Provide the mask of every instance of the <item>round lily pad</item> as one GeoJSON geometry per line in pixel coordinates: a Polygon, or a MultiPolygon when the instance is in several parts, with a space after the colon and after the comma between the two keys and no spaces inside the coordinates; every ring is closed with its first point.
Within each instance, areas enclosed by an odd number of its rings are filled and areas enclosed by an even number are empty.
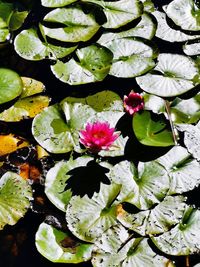
{"type": "Polygon", "coordinates": [[[126,78],[134,77],[143,74],[155,66],[153,59],[155,55],[154,54],[154,50],[141,39],[128,37],[116,39],[112,41],[104,44],[107,48],[111,50],[114,56],[112,65],[109,74],[114,76],[126,78]]]}
{"type": "Polygon", "coordinates": [[[169,178],[165,169],[159,164],[154,161],[146,162],[144,163],[139,161],[138,168],[135,167],[133,163],[126,161],[122,161],[114,166],[110,171],[109,177],[114,183],[122,184],[122,188],[120,193],[118,197],[119,201],[123,202],[127,202],[132,204],[136,206],[137,208],[145,210],[151,208],[155,204],[159,203],[166,195],[169,188],[169,178]]]}
{"type": "Polygon", "coordinates": [[[44,17],[44,21],[47,22],[60,23],[64,25],[63,27],[55,28],[50,28],[45,26],[41,26],[43,31],[45,35],[54,39],[65,42],[78,42],[83,41],[83,42],[87,41],[99,30],[100,26],[96,21],[94,17],[91,13],[87,14],[83,12],[81,8],[77,6],[78,7],[59,8],[55,9],[50,12],[44,17]]]}
{"type": "Polygon", "coordinates": [[[153,72],[136,78],[138,85],[145,91],[149,93],[164,97],[170,97],[182,94],[192,89],[199,84],[199,71],[194,61],[190,58],[182,55],[174,54],[163,53],[158,56],[158,63],[154,69],[153,72]]]}
{"type": "Polygon", "coordinates": [[[199,31],[200,29],[200,23],[199,25],[200,18],[200,14],[198,5],[196,5],[195,0],[173,0],[166,8],[166,13],[168,17],[172,19],[174,23],[181,27],[182,29],[190,31],[199,31]]]}
{"type": "Polygon", "coordinates": [[[22,93],[23,85],[22,81],[19,75],[15,72],[9,69],[1,68],[0,69],[0,104],[2,104],[12,100],[19,96],[22,93]]]}
{"type": "Polygon", "coordinates": [[[28,209],[30,205],[30,201],[32,198],[32,192],[31,187],[32,186],[28,185],[27,181],[17,174],[12,172],[7,172],[1,177],[0,182],[0,229],[4,229],[2,228],[7,224],[12,225],[16,224],[19,219],[24,216],[28,209]]]}
{"type": "Polygon", "coordinates": [[[66,190],[65,189],[66,185],[66,181],[70,178],[70,174],[66,174],[71,170],[78,167],[87,165],[88,162],[93,159],[91,157],[83,156],[84,157],[80,157],[75,160],[70,159],[69,161],[61,161],[57,163],[54,167],[49,170],[46,176],[45,185],[45,192],[50,201],[59,209],[65,212],[66,208],[67,205],[72,196],[72,192],[70,189],[66,190]]]}
{"type": "Polygon", "coordinates": [[[114,203],[121,189],[121,185],[115,184],[114,183],[110,185],[101,184],[99,193],[95,193],[91,199],[86,195],[81,198],[80,196],[73,196],[70,201],[67,207],[66,214],[66,218],[68,225],[70,231],[77,237],[82,240],[89,242],[94,242],[96,238],[100,236],[104,232],[113,225],[116,224],[116,218],[117,204],[114,203]]]}

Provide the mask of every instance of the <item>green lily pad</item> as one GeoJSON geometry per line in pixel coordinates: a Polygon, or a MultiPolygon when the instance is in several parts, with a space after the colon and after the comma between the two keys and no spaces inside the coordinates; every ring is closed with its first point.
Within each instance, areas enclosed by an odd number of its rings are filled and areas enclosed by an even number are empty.
{"type": "Polygon", "coordinates": [[[9,69],[1,68],[0,69],[0,89],[1,87],[0,94],[0,104],[2,104],[10,101],[14,99],[20,95],[22,91],[23,87],[23,84],[21,79],[19,75],[15,72],[9,69]]]}
{"type": "Polygon", "coordinates": [[[36,29],[32,28],[31,29],[25,30],[19,33],[15,39],[14,43],[15,49],[18,54],[25,59],[30,60],[36,60],[34,61],[41,60],[47,58],[55,59],[64,57],[68,55],[74,51],[77,47],[78,46],[65,47],[52,45],[41,41],[37,33],[36,29]]]}
{"type": "Polygon", "coordinates": [[[12,225],[16,224],[18,220],[24,216],[26,212],[30,205],[30,201],[32,198],[32,193],[31,186],[21,177],[17,174],[12,172],[7,172],[1,177],[0,182],[0,229],[3,229],[6,224],[12,225]]]}
{"type": "Polygon", "coordinates": [[[182,196],[174,196],[176,197],[167,196],[164,200],[152,209],[151,210],[141,211],[137,213],[133,214],[124,211],[119,214],[117,218],[124,226],[130,230],[132,230],[143,236],[150,235],[160,234],[169,231],[173,225],[179,223],[183,216],[186,206],[185,202],[186,198],[182,196]]]}
{"type": "Polygon", "coordinates": [[[84,157],[80,157],[75,160],[70,159],[69,161],[61,161],[57,163],[54,167],[49,170],[46,176],[45,185],[45,192],[50,201],[59,209],[65,212],[66,208],[66,207],[72,196],[72,194],[71,190],[67,190],[65,191],[66,182],[70,177],[71,176],[66,174],[71,170],[78,167],[87,165],[87,163],[93,158],[86,156],[82,156],[84,157]]]}
{"type": "Polygon", "coordinates": [[[95,193],[91,199],[86,195],[81,198],[80,196],[76,196],[72,197],[67,207],[66,214],[66,218],[68,225],[69,230],[77,237],[82,240],[89,242],[95,242],[96,238],[100,236],[108,229],[112,226],[116,224],[116,220],[117,204],[113,203],[116,199],[121,189],[121,185],[113,184],[109,185],[101,184],[99,193],[95,193]]]}
{"type": "Polygon", "coordinates": [[[163,166],[153,161],[142,163],[144,162],[139,162],[137,169],[133,163],[126,161],[122,161],[114,166],[110,171],[108,175],[111,181],[115,183],[122,184],[122,188],[120,193],[117,199],[122,202],[127,202],[132,204],[136,206],[137,208],[145,210],[151,208],[154,204],[158,204],[164,198],[168,191],[169,187],[169,178],[166,171],[163,166]]]}
{"type": "Polygon", "coordinates": [[[141,16],[142,12],[142,5],[139,1],[135,0],[126,0],[112,1],[92,0],[81,0],[84,2],[90,2],[95,4],[101,6],[106,17],[107,21],[107,22],[103,24],[104,29],[105,28],[118,28],[128,23],[141,16]]]}
{"type": "Polygon", "coordinates": [[[50,67],[55,76],[62,81],[72,85],[82,84],[94,82],[101,81],[106,77],[109,72],[111,65],[113,56],[111,52],[106,48],[102,46],[94,44],[90,46],[77,50],[76,54],[79,59],[79,63],[73,59],[65,63],[59,61],[54,65],[50,67]]]}
{"type": "Polygon", "coordinates": [[[165,147],[170,146],[174,144],[173,136],[171,130],[168,129],[165,121],[162,117],[157,120],[151,118],[151,113],[148,111],[144,111],[141,113],[136,113],[133,118],[133,129],[136,136],[139,142],[145,145],[150,146],[158,146],[165,147]]]}
{"type": "Polygon", "coordinates": [[[46,7],[62,7],[70,4],[77,1],[78,0],[41,0],[41,4],[46,7]]]}
{"type": "Polygon", "coordinates": [[[153,72],[136,78],[137,83],[143,90],[149,93],[157,95],[163,97],[169,97],[173,96],[180,95],[192,89],[199,84],[198,77],[199,79],[199,71],[194,61],[190,58],[182,55],[174,54],[163,53],[158,56],[158,63],[155,68],[153,72]]]}
{"type": "Polygon", "coordinates": [[[155,11],[155,8],[154,3],[150,0],[141,0],[141,1],[143,4],[143,9],[146,13],[147,12],[151,13],[155,11]]]}
{"type": "Polygon", "coordinates": [[[172,119],[174,123],[197,123],[200,118],[200,92],[193,97],[189,99],[185,100],[184,99],[176,98],[172,103],[170,109],[172,119]]]}
{"type": "Polygon", "coordinates": [[[58,105],[54,105],[45,109],[39,114],[35,117],[33,121],[32,128],[33,135],[37,142],[43,147],[50,152],[55,153],[66,153],[72,150],[74,145],[69,129],[64,118],[61,110],[59,106],[58,105]]]}
{"type": "Polygon", "coordinates": [[[153,14],[155,17],[158,23],[157,29],[156,32],[156,37],[169,42],[182,42],[190,40],[198,39],[200,36],[200,35],[190,35],[183,32],[179,30],[176,30],[170,27],[167,23],[167,18],[165,13],[157,10],[153,12],[153,14]]]}
{"type": "Polygon", "coordinates": [[[15,10],[10,18],[9,23],[9,30],[14,31],[18,30],[21,27],[29,13],[28,11],[19,11],[15,10]]]}
{"type": "Polygon", "coordinates": [[[185,211],[185,213],[181,222],[176,226],[170,230],[170,231],[158,236],[152,236],[151,239],[158,248],[163,252],[169,255],[174,255],[178,256],[183,255],[187,255],[191,254],[198,253],[200,249],[200,239],[199,235],[200,219],[200,211],[189,207],[185,211]]]}
{"type": "Polygon", "coordinates": [[[188,153],[186,149],[180,146],[174,146],[168,153],[161,157],[156,160],[158,162],[164,166],[168,172],[168,173],[170,177],[170,188],[168,192],[169,195],[174,194],[186,192],[193,189],[200,184],[200,179],[199,175],[200,171],[200,163],[196,161],[196,160],[192,158],[190,153],[188,153]]]}
{"type": "Polygon", "coordinates": [[[49,28],[45,26],[41,26],[43,31],[45,35],[54,39],[65,42],[78,42],[83,41],[83,42],[87,41],[99,30],[100,26],[95,20],[94,16],[91,14],[85,14],[81,8],[77,6],[78,7],[59,8],[55,9],[47,14],[44,18],[44,21],[47,22],[60,23],[64,25],[63,27],[55,28],[49,28]]]}
{"type": "Polygon", "coordinates": [[[109,74],[114,76],[127,78],[132,77],[138,76],[144,73],[153,68],[155,64],[153,60],[154,56],[154,50],[148,45],[144,43],[142,39],[127,37],[116,39],[112,41],[104,44],[107,48],[111,50],[114,56],[112,65],[109,74]]]}
{"type": "Polygon", "coordinates": [[[99,39],[98,39],[97,43],[104,45],[109,42],[115,39],[126,37],[133,37],[135,36],[144,38],[148,39],[152,39],[155,34],[156,28],[156,26],[153,21],[151,17],[151,16],[146,13],[145,13],[141,16],[141,20],[135,27],[125,31],[121,31],[116,33],[111,32],[107,32],[103,33],[99,39]]]}
{"type": "Polygon", "coordinates": [[[166,7],[165,11],[168,17],[172,19],[174,23],[182,28],[182,29],[190,31],[199,31],[200,29],[200,11],[198,7],[195,2],[196,1],[190,0],[174,0],[166,7]]]}
{"type": "Polygon", "coordinates": [[[148,267],[154,267],[156,266],[161,267],[165,266],[169,263],[168,259],[155,253],[151,248],[148,243],[148,238],[133,238],[129,241],[122,237],[123,234],[126,238],[128,234],[127,231],[120,226],[116,226],[104,233],[95,244],[98,244],[94,249],[94,255],[92,259],[92,263],[94,267],[103,267],[107,266],[114,267],[118,266],[127,267],[139,267],[148,265],[148,267]]]}
{"type": "Polygon", "coordinates": [[[45,223],[41,223],[36,234],[36,248],[44,257],[53,262],[60,263],[78,263],[88,261],[91,257],[92,250],[93,246],[92,244],[82,243],[73,237],[71,235],[69,232],[64,232],[55,228],[52,226],[45,223]]]}
{"type": "Polygon", "coordinates": [[[13,9],[13,5],[12,3],[8,3],[1,1],[0,2],[0,28],[4,28],[8,27],[9,23],[10,16],[12,15],[13,9]]]}
{"type": "MultiPolygon", "coordinates": [[[[123,110],[123,103],[120,97],[115,93],[111,91],[102,91],[102,92],[95,94],[85,98],[78,98],[68,97],[63,100],[60,105],[61,106],[55,105],[44,110],[33,120],[33,134],[38,143],[50,152],[55,153],[63,153],[68,152],[74,149],[77,153],[83,152],[83,148],[82,150],[79,143],[79,131],[85,128],[85,123],[97,121],[105,122],[105,121],[109,122],[111,127],[115,127],[118,121],[124,113],[123,110]],[[44,122],[47,127],[43,128],[44,122]]],[[[115,152],[118,151],[119,155],[123,152],[117,146],[115,152]]]]}

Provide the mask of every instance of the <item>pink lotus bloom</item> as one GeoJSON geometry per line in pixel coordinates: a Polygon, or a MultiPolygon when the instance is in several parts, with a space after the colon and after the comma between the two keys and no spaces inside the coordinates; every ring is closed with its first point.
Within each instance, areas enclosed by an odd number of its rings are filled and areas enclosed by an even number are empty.
{"type": "Polygon", "coordinates": [[[80,136],[80,143],[81,143],[92,152],[97,153],[101,150],[108,150],[109,148],[118,137],[120,133],[114,133],[115,129],[116,128],[110,128],[110,127],[109,123],[105,122],[97,122],[93,123],[87,123],[85,130],[81,130],[79,134],[80,136]]]}
{"type": "Polygon", "coordinates": [[[127,97],[125,94],[124,98],[124,102],[123,102],[125,110],[125,111],[131,115],[132,115],[137,112],[141,110],[143,110],[144,106],[144,100],[142,96],[138,93],[134,93],[132,90],[127,97]]]}

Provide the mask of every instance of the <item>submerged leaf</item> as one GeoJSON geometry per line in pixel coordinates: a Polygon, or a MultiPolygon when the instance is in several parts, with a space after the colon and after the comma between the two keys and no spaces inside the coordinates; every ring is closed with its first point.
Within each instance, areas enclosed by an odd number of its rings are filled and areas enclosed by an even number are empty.
{"type": "Polygon", "coordinates": [[[11,134],[7,135],[0,135],[0,156],[3,156],[11,153],[17,150],[18,149],[29,146],[29,142],[24,139],[24,138],[11,134]]]}

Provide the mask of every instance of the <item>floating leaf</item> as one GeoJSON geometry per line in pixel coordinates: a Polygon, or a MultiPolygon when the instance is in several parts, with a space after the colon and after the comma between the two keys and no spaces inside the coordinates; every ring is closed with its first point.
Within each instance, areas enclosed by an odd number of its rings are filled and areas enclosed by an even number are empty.
{"type": "Polygon", "coordinates": [[[20,94],[20,98],[24,98],[27,97],[44,92],[45,91],[45,87],[43,83],[34,79],[27,77],[21,77],[23,84],[23,90],[21,96],[20,94]]]}
{"type": "Polygon", "coordinates": [[[179,130],[184,132],[184,141],[185,145],[190,153],[194,156],[193,157],[199,161],[200,161],[200,122],[198,122],[198,124],[196,126],[187,124],[182,125],[178,125],[178,128],[179,130]]]}
{"type": "Polygon", "coordinates": [[[0,120],[10,122],[14,122],[29,118],[33,118],[39,113],[46,107],[48,106],[50,101],[49,97],[45,96],[31,96],[33,97],[29,97],[18,100],[13,106],[6,110],[1,113],[0,114],[0,120]]]}
{"type": "Polygon", "coordinates": [[[9,69],[1,68],[0,69],[0,89],[1,87],[0,94],[0,104],[2,104],[12,100],[19,96],[21,93],[23,88],[23,84],[21,79],[19,75],[15,72],[9,69]]]}
{"type": "Polygon", "coordinates": [[[176,256],[193,254],[195,253],[199,253],[200,247],[199,226],[200,228],[200,211],[189,207],[185,211],[185,213],[181,222],[176,226],[170,230],[170,231],[158,236],[152,236],[151,238],[155,245],[163,252],[169,255],[176,255],[176,256]]]}
{"type": "Polygon", "coordinates": [[[92,0],[81,0],[85,2],[90,2],[95,4],[101,6],[103,10],[107,20],[107,22],[103,24],[104,29],[105,28],[118,28],[124,25],[141,16],[142,12],[142,4],[137,0],[126,0],[112,1],[92,0]]]}
{"type": "Polygon", "coordinates": [[[46,7],[62,7],[70,4],[77,1],[78,0],[41,0],[41,4],[46,7]]]}
{"type": "Polygon", "coordinates": [[[85,14],[81,8],[77,6],[78,7],[59,8],[55,9],[47,14],[44,18],[44,22],[59,23],[64,25],[63,27],[55,28],[50,28],[43,26],[41,26],[42,29],[45,35],[54,39],[65,42],[78,42],[83,41],[83,42],[87,41],[99,30],[100,26],[95,20],[94,16],[91,13],[85,14]]]}
{"type": "Polygon", "coordinates": [[[159,146],[163,147],[170,146],[174,144],[172,133],[169,129],[168,131],[167,125],[165,121],[162,117],[155,119],[151,118],[151,113],[148,111],[144,111],[141,113],[136,113],[134,117],[133,118],[133,129],[136,136],[139,142],[145,145],[152,146],[159,146]]]}
{"type": "Polygon", "coordinates": [[[189,44],[185,44],[183,47],[183,52],[187,55],[191,56],[200,55],[200,43],[198,42],[194,42],[196,43],[189,44]]]}
{"type": "Polygon", "coordinates": [[[158,267],[163,267],[170,263],[168,259],[155,253],[151,248],[148,243],[148,239],[144,238],[132,238],[129,242],[125,242],[124,238],[122,238],[122,233],[126,238],[128,234],[125,229],[119,226],[117,230],[117,227],[116,227],[105,232],[102,236],[97,242],[97,246],[94,250],[94,255],[92,259],[92,263],[94,267],[103,267],[108,266],[113,267],[117,266],[128,267],[139,267],[144,266],[153,267],[157,266],[158,267]],[[117,236],[120,235],[120,238],[117,236]]]}
{"type": "Polygon", "coordinates": [[[8,40],[10,36],[9,30],[7,29],[0,29],[0,43],[6,42],[6,40],[8,40]]]}
{"type": "Polygon", "coordinates": [[[88,83],[103,80],[108,74],[110,69],[113,56],[111,52],[106,48],[102,46],[98,45],[93,45],[77,50],[76,54],[79,59],[79,63],[73,59],[65,63],[59,61],[54,65],[50,67],[55,76],[62,81],[67,83],[73,85],[88,83]]]}
{"type": "Polygon", "coordinates": [[[190,35],[183,32],[179,30],[176,30],[170,27],[167,23],[167,18],[165,13],[157,10],[153,12],[153,14],[157,20],[158,24],[156,32],[156,37],[169,42],[182,42],[190,40],[192,40],[200,38],[200,35],[190,35]]]}
{"type": "Polygon", "coordinates": [[[91,199],[86,196],[82,197],[76,196],[72,197],[67,207],[66,214],[66,219],[70,230],[74,235],[80,239],[85,241],[92,242],[104,232],[112,226],[116,224],[116,220],[117,204],[112,203],[116,200],[121,188],[121,185],[115,184],[108,185],[102,184],[101,185],[99,193],[95,193],[91,199]]]}
{"type": "Polygon", "coordinates": [[[134,205],[140,209],[147,209],[151,208],[153,204],[159,203],[166,195],[169,188],[169,178],[165,169],[159,164],[154,161],[147,162],[143,163],[144,162],[139,162],[137,170],[133,163],[126,161],[122,161],[114,166],[110,171],[109,176],[110,180],[118,184],[122,184],[122,188],[120,194],[117,198],[122,202],[128,202],[134,205]]]}
{"type": "Polygon", "coordinates": [[[29,12],[27,11],[19,11],[15,10],[10,18],[9,23],[9,29],[12,31],[18,30],[21,27],[25,20],[28,15],[29,12]]]}
{"type": "MultiPolygon", "coordinates": [[[[121,99],[118,95],[113,92],[109,91],[103,91],[85,98],[79,98],[67,97],[61,102],[61,106],[55,105],[44,110],[39,114],[41,115],[36,116],[33,122],[33,134],[38,143],[50,152],[55,153],[65,153],[75,149],[75,151],[79,153],[83,151],[80,146],[79,141],[79,131],[84,128],[86,123],[96,120],[103,122],[106,121],[110,123],[111,127],[115,127],[116,123],[124,113],[123,110],[123,104],[121,99]],[[46,128],[43,127],[45,122],[46,128]]],[[[118,151],[121,156],[122,151],[117,148],[115,152],[118,151]]]]}
{"type": "Polygon", "coordinates": [[[200,118],[200,92],[193,97],[189,99],[183,100],[185,99],[176,98],[172,103],[170,109],[172,119],[174,123],[196,123],[200,118]]]}
{"type": "Polygon", "coordinates": [[[70,174],[66,174],[71,170],[78,167],[82,166],[86,166],[88,162],[93,159],[91,157],[83,156],[84,157],[80,157],[75,160],[70,159],[69,161],[65,162],[66,161],[61,161],[57,163],[54,167],[49,170],[46,176],[45,185],[45,192],[50,201],[59,209],[63,211],[65,211],[68,203],[72,196],[72,191],[70,190],[65,190],[66,185],[66,181],[70,178],[70,174]]]}
{"type": "Polygon", "coordinates": [[[200,26],[199,22],[200,20],[199,13],[199,9],[194,0],[173,0],[166,8],[165,10],[168,17],[172,19],[174,23],[181,27],[182,29],[190,31],[198,31],[200,30],[200,26]]]}
{"type": "Polygon", "coordinates": [[[46,58],[50,58],[55,59],[64,57],[68,55],[74,51],[77,47],[78,46],[65,47],[52,45],[41,41],[37,33],[36,29],[32,28],[30,28],[32,29],[24,30],[17,35],[14,42],[15,50],[19,55],[25,59],[30,60],[36,60],[34,61],[41,60],[46,58]]]}
{"type": "Polygon", "coordinates": [[[145,110],[149,110],[153,111],[153,112],[158,114],[166,112],[165,111],[165,100],[163,98],[153,95],[146,93],[144,93],[143,96],[145,105],[144,108],[145,110]]]}
{"type": "Polygon", "coordinates": [[[164,97],[169,97],[179,95],[184,93],[190,90],[200,83],[198,82],[199,72],[197,67],[195,63],[191,58],[181,55],[175,54],[163,53],[158,56],[158,63],[153,72],[136,78],[136,80],[140,87],[145,91],[149,93],[164,97]]]}
{"type": "Polygon", "coordinates": [[[186,192],[193,189],[200,184],[200,179],[199,175],[200,171],[200,165],[195,159],[191,158],[191,154],[187,152],[188,151],[184,148],[180,146],[174,146],[168,153],[161,157],[156,160],[158,162],[164,166],[167,170],[170,177],[170,188],[168,194],[174,194],[186,192]]]}
{"type": "Polygon", "coordinates": [[[32,193],[30,185],[28,185],[26,181],[18,175],[12,172],[7,172],[1,177],[0,182],[0,229],[4,229],[2,228],[7,224],[12,225],[16,224],[19,219],[24,216],[26,212],[30,205],[30,201],[32,198],[32,193]]]}
{"type": "Polygon", "coordinates": [[[104,44],[107,48],[111,50],[114,56],[113,59],[113,63],[110,70],[109,74],[114,76],[127,78],[132,77],[138,76],[144,73],[153,68],[155,64],[153,60],[154,54],[154,50],[148,45],[144,43],[142,39],[128,37],[124,38],[115,39],[112,41],[104,44]]]}
{"type": "Polygon", "coordinates": [[[143,211],[133,214],[124,211],[119,214],[117,218],[125,227],[138,233],[143,236],[147,235],[151,235],[160,234],[170,230],[172,226],[180,222],[183,216],[186,206],[185,202],[186,198],[182,196],[174,196],[176,197],[167,196],[164,200],[152,209],[151,210],[143,211]]]}
{"type": "Polygon", "coordinates": [[[7,135],[0,135],[0,156],[5,156],[3,155],[9,154],[17,150],[18,149],[29,146],[29,142],[27,142],[24,138],[11,134],[7,135]]]}
{"type": "Polygon", "coordinates": [[[61,231],[45,223],[41,223],[36,234],[36,245],[37,249],[44,257],[53,262],[60,263],[78,263],[82,262],[87,261],[91,258],[91,256],[93,245],[84,243],[81,242],[72,237],[70,233],[61,231]]]}

